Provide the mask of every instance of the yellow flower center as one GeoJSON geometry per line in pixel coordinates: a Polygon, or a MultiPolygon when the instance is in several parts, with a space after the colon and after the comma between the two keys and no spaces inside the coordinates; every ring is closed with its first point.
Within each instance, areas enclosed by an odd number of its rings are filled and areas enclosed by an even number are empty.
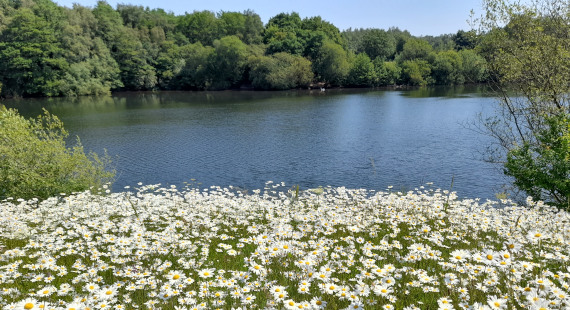
{"type": "Polygon", "coordinates": [[[317,301],[316,302],[317,305],[322,305],[322,301],[319,300],[317,301]]]}
{"type": "Polygon", "coordinates": [[[110,295],[114,293],[113,292],[109,290],[105,292],[106,295],[110,295]]]}
{"type": "Polygon", "coordinates": [[[492,260],[493,259],[493,255],[489,254],[485,257],[489,260],[492,260]]]}
{"type": "Polygon", "coordinates": [[[34,306],[34,304],[32,303],[27,303],[24,305],[24,309],[32,309],[34,306]]]}
{"type": "Polygon", "coordinates": [[[180,278],[180,275],[176,274],[173,276],[174,281],[175,280],[176,280],[180,278]]]}

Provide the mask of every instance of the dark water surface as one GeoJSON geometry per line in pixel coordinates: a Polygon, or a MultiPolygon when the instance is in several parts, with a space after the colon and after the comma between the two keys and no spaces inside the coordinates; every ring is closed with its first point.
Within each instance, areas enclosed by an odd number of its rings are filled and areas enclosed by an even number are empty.
{"type": "Polygon", "coordinates": [[[115,93],[109,97],[8,100],[3,103],[8,107],[17,107],[24,116],[40,115],[42,107],[61,118],[72,136],[79,136],[86,150],[101,152],[105,148],[111,156],[119,157],[114,161],[118,172],[114,190],[121,190],[125,185],[135,186],[138,182],[179,186],[194,179],[203,185],[235,186],[251,189],[263,188],[266,181],[284,182],[291,186],[298,184],[303,188],[332,185],[383,190],[392,184],[396,190],[409,190],[433,181],[435,186],[448,190],[454,177],[454,189],[460,197],[494,198],[504,180],[498,167],[482,162],[480,153],[489,142],[488,138],[466,128],[462,124],[474,119],[478,113],[491,113],[496,105],[494,98],[486,97],[479,88],[435,88],[403,91],[361,90],[294,91],[284,92],[169,92],[115,93]]]}

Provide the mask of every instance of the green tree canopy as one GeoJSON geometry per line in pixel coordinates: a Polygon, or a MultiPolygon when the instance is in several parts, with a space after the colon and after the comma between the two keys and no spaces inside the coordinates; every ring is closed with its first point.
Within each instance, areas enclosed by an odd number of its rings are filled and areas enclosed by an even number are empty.
{"type": "Polygon", "coordinates": [[[485,0],[485,6],[487,10],[484,18],[479,22],[485,34],[482,40],[481,50],[486,58],[493,87],[496,91],[501,104],[495,116],[482,121],[487,134],[495,138],[496,144],[489,148],[490,160],[504,162],[506,158],[510,160],[506,173],[515,177],[515,185],[528,193],[545,200],[550,203],[569,208],[568,193],[560,177],[568,179],[568,166],[558,160],[568,160],[565,141],[567,117],[570,113],[570,30],[570,6],[567,1],[553,0],[532,3],[528,5],[506,1],[485,0]],[[548,175],[557,179],[545,185],[540,176],[548,175]],[[554,168],[563,170],[554,172],[554,168]]]}
{"type": "Polygon", "coordinates": [[[348,60],[348,53],[339,45],[331,41],[326,41],[319,50],[318,57],[315,61],[313,66],[314,70],[321,80],[332,85],[343,85],[350,69],[350,64],[348,60]]]}
{"type": "Polygon", "coordinates": [[[375,72],[376,70],[376,75],[378,79],[378,85],[395,85],[400,81],[401,77],[401,69],[395,61],[386,62],[379,58],[378,58],[373,61],[375,72]]]}
{"type": "Polygon", "coordinates": [[[349,86],[362,87],[369,87],[377,85],[378,81],[377,73],[374,65],[370,59],[365,53],[361,53],[356,56],[349,71],[346,84],[349,86]]]}
{"type": "Polygon", "coordinates": [[[432,65],[432,76],[436,84],[441,85],[454,85],[463,84],[465,80],[463,73],[463,59],[460,54],[453,50],[449,50],[436,53],[432,65]]]}
{"type": "Polygon", "coordinates": [[[432,46],[426,40],[414,38],[409,38],[406,42],[403,47],[402,51],[399,56],[399,61],[413,60],[418,59],[428,60],[430,55],[433,50],[432,46]]]}
{"type": "Polygon", "coordinates": [[[432,83],[431,74],[431,67],[427,61],[422,59],[417,59],[413,60],[407,60],[402,63],[402,80],[407,84],[412,85],[425,86],[432,83]]]}
{"type": "Polygon", "coordinates": [[[312,82],[313,76],[311,69],[311,62],[299,55],[293,55],[286,53],[277,53],[269,56],[254,56],[249,60],[251,68],[250,77],[253,86],[258,89],[288,89],[307,86],[312,82]]]}
{"type": "Polygon", "coordinates": [[[362,39],[362,49],[361,51],[366,53],[371,59],[375,59],[379,57],[384,60],[392,59],[396,52],[396,42],[395,38],[387,33],[386,31],[378,29],[371,29],[365,33],[362,39]]]}
{"type": "Polygon", "coordinates": [[[62,32],[62,36],[61,40],[67,62],[70,64],[63,78],[64,82],[61,86],[61,94],[69,96],[109,94],[112,89],[118,88],[123,86],[120,80],[120,70],[118,65],[112,56],[110,51],[101,38],[96,36],[97,28],[97,21],[94,15],[90,9],[75,4],[72,10],[67,10],[67,23],[62,32]]]}
{"type": "Polygon", "coordinates": [[[463,74],[465,82],[470,83],[480,83],[485,81],[487,77],[487,64],[484,58],[472,50],[463,49],[458,52],[462,59],[463,69],[463,74]]]}
{"type": "Polygon", "coordinates": [[[180,48],[180,54],[183,60],[183,65],[180,72],[177,75],[173,87],[177,89],[188,90],[204,90],[209,88],[211,83],[208,79],[209,70],[208,65],[208,61],[213,57],[214,49],[213,47],[206,47],[199,43],[186,45],[180,48]]]}
{"type": "Polygon", "coordinates": [[[220,34],[224,36],[230,36],[232,35],[237,37],[243,42],[247,44],[257,44],[262,42],[263,24],[260,17],[251,10],[248,10],[242,13],[236,12],[222,12],[218,15],[219,19],[220,34]]]}
{"type": "Polygon", "coordinates": [[[178,18],[177,29],[187,37],[191,43],[201,42],[204,45],[212,45],[214,41],[221,37],[219,21],[214,13],[210,11],[194,11],[193,13],[182,16],[178,18]]]}
{"type": "Polygon", "coordinates": [[[302,55],[305,49],[305,39],[303,36],[302,21],[298,13],[295,12],[291,13],[281,13],[271,18],[268,22],[265,29],[264,42],[268,45],[267,52],[271,54],[281,52],[285,52],[296,55],[302,55]]]}
{"type": "Polygon", "coordinates": [[[245,44],[235,36],[228,36],[214,42],[214,52],[210,55],[208,63],[208,76],[211,84],[211,88],[216,89],[223,89],[233,87],[237,85],[242,80],[248,55],[248,49],[246,44],[245,44]]]}
{"type": "Polygon", "coordinates": [[[477,46],[477,40],[478,40],[476,32],[473,30],[467,31],[459,30],[452,38],[455,44],[455,48],[458,50],[473,49],[477,46]]]}
{"type": "Polygon", "coordinates": [[[54,24],[42,17],[35,15],[31,9],[24,8],[17,11],[6,28],[0,35],[0,76],[4,91],[11,95],[21,96],[26,95],[37,95],[50,96],[59,95],[63,76],[65,71],[69,65],[64,57],[64,51],[59,40],[56,35],[56,29],[54,24]]]}
{"type": "Polygon", "coordinates": [[[325,35],[326,38],[330,40],[339,45],[344,46],[345,44],[344,38],[342,36],[339,29],[331,23],[323,19],[319,16],[312,17],[303,19],[302,24],[302,28],[310,33],[321,32],[325,35]]]}

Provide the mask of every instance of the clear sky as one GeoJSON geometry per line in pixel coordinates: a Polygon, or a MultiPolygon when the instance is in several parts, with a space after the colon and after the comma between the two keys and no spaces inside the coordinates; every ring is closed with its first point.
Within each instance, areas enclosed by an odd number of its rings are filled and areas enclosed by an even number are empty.
{"type": "MultiPolygon", "coordinates": [[[[322,1],[292,0],[271,1],[267,0],[191,0],[186,1],[172,0],[106,0],[113,8],[118,3],[138,5],[153,8],[161,8],[179,15],[197,10],[209,10],[214,12],[227,11],[242,11],[250,9],[260,15],[261,19],[265,23],[272,17],[280,13],[298,12],[302,18],[314,16],[319,16],[335,25],[341,30],[349,28],[377,28],[386,29],[393,26],[410,31],[414,36],[454,33],[461,29],[466,30],[470,29],[468,22],[470,11],[474,10],[476,14],[481,12],[481,0],[343,0],[322,1]]],[[[54,0],[60,5],[70,7],[75,3],[91,7],[96,5],[97,0],[54,0]]]]}

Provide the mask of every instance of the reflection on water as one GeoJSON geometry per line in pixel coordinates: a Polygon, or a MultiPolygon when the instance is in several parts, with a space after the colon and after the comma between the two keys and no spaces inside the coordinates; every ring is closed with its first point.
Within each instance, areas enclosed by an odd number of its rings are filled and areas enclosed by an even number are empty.
{"type": "Polygon", "coordinates": [[[269,180],[297,184],[304,188],[329,185],[382,190],[392,184],[398,189],[410,190],[427,182],[434,182],[436,186],[447,188],[454,177],[454,188],[461,197],[493,198],[503,180],[497,168],[481,161],[478,153],[488,141],[483,137],[463,127],[461,123],[474,118],[478,112],[489,113],[493,108],[495,101],[482,95],[482,89],[469,87],[445,88],[441,87],[406,90],[362,90],[338,89],[325,91],[245,92],[241,91],[205,92],[158,92],[116,93],[109,97],[92,97],[8,100],[4,102],[7,107],[17,107],[24,116],[36,116],[45,108],[61,118],[72,136],[78,135],[87,150],[101,152],[105,149],[117,158],[118,176],[114,190],[140,182],[182,185],[194,178],[205,185],[236,186],[251,189],[262,187],[269,180]]]}

